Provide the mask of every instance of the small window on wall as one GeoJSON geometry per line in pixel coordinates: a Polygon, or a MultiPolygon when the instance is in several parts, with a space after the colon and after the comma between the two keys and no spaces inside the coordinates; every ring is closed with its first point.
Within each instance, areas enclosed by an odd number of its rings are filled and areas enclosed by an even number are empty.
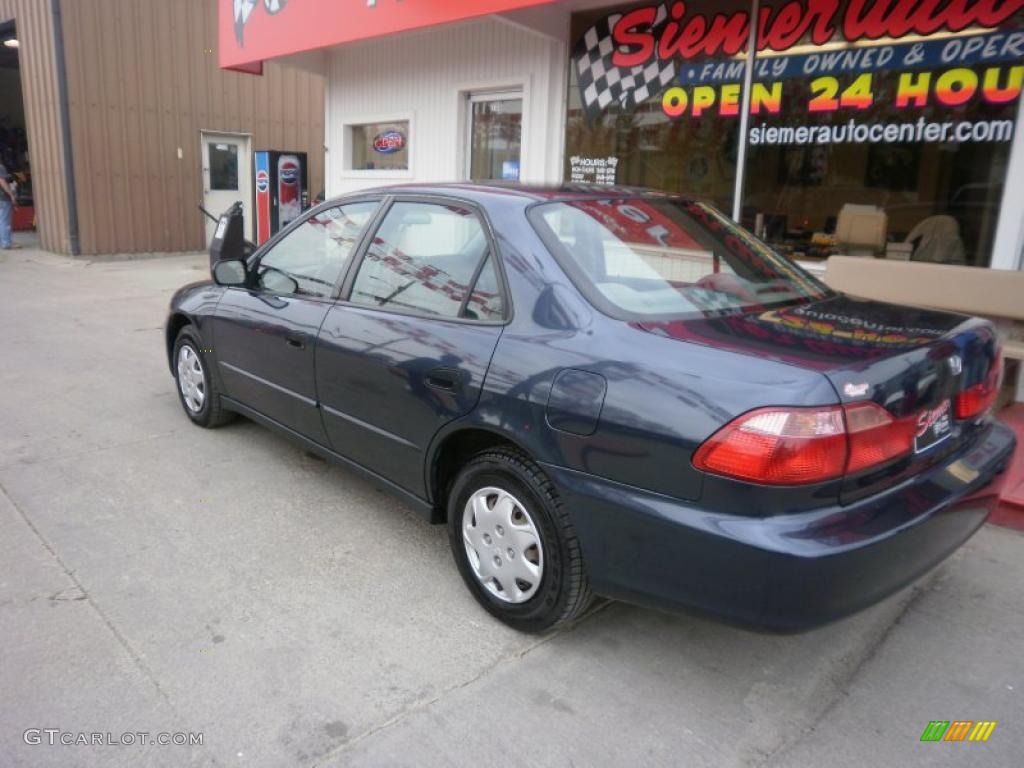
{"type": "Polygon", "coordinates": [[[409,120],[358,124],[349,126],[351,152],[349,169],[355,171],[405,171],[409,169],[409,120]]]}

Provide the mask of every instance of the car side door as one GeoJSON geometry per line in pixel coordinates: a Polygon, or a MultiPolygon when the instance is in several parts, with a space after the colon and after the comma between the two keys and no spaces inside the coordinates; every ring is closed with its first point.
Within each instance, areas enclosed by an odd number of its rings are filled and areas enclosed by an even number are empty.
{"type": "Polygon", "coordinates": [[[489,227],[481,211],[468,203],[441,198],[398,198],[392,200],[348,278],[340,300],[330,310],[322,327],[316,353],[316,379],[326,431],[333,449],[412,493],[425,498],[424,460],[430,441],[444,424],[468,412],[474,407],[509,308],[500,265],[489,227]]]}
{"type": "Polygon", "coordinates": [[[322,445],[327,443],[317,402],[314,362],[317,334],[335,298],[351,258],[364,231],[378,209],[380,200],[369,198],[319,210],[292,227],[254,258],[249,286],[228,288],[217,307],[213,325],[213,340],[219,373],[226,396],[322,445]]]}

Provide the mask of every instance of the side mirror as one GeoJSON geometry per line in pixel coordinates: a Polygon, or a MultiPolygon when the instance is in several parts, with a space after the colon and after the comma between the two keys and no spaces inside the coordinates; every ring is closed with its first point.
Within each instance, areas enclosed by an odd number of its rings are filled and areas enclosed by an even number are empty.
{"type": "Polygon", "coordinates": [[[298,293],[299,287],[297,281],[289,275],[273,267],[265,267],[260,276],[260,284],[262,288],[277,294],[291,295],[298,293]]]}
{"type": "Polygon", "coordinates": [[[227,286],[242,286],[246,284],[247,275],[246,264],[243,260],[233,259],[228,260],[218,261],[213,268],[213,276],[214,280],[218,285],[227,286]]]}

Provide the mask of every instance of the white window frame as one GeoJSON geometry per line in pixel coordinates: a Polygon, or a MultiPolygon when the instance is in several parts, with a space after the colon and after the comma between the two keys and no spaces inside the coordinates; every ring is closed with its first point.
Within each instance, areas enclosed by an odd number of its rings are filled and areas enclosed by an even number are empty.
{"type": "Polygon", "coordinates": [[[368,114],[345,116],[341,124],[342,152],[342,168],[340,177],[346,179],[407,180],[414,178],[416,146],[415,135],[415,115],[411,112],[404,113],[390,113],[368,114]],[[404,122],[408,124],[406,136],[408,156],[408,167],[404,170],[376,169],[366,170],[352,168],[353,147],[352,132],[353,127],[377,123],[397,123],[404,122]]]}
{"type": "MultiPolygon", "coordinates": [[[[1014,126],[1014,136],[1008,161],[1007,168],[990,265],[993,269],[1016,270],[1024,270],[1024,221],[1021,220],[1019,202],[1024,192],[1024,98],[1020,98],[1014,126]]],[[[1021,387],[1024,391],[1024,376],[1021,376],[1021,387]]],[[[1018,399],[1022,399],[1019,392],[1018,399]]]]}
{"type": "Polygon", "coordinates": [[[460,84],[456,91],[459,120],[459,150],[457,154],[457,178],[464,181],[470,180],[471,154],[472,104],[486,101],[519,99],[522,103],[521,133],[520,142],[520,165],[519,182],[528,181],[528,150],[530,115],[529,111],[530,99],[530,84],[529,77],[517,80],[507,80],[460,84]]]}

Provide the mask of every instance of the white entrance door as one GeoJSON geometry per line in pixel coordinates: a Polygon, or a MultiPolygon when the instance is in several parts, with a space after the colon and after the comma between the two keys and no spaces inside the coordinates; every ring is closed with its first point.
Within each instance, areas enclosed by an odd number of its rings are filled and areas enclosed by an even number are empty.
{"type": "MultiPolygon", "coordinates": [[[[201,150],[204,192],[203,207],[217,218],[236,201],[243,201],[246,237],[251,237],[252,228],[251,179],[252,162],[250,136],[201,131],[201,150]]],[[[206,218],[206,240],[209,245],[217,224],[206,218]]]]}

